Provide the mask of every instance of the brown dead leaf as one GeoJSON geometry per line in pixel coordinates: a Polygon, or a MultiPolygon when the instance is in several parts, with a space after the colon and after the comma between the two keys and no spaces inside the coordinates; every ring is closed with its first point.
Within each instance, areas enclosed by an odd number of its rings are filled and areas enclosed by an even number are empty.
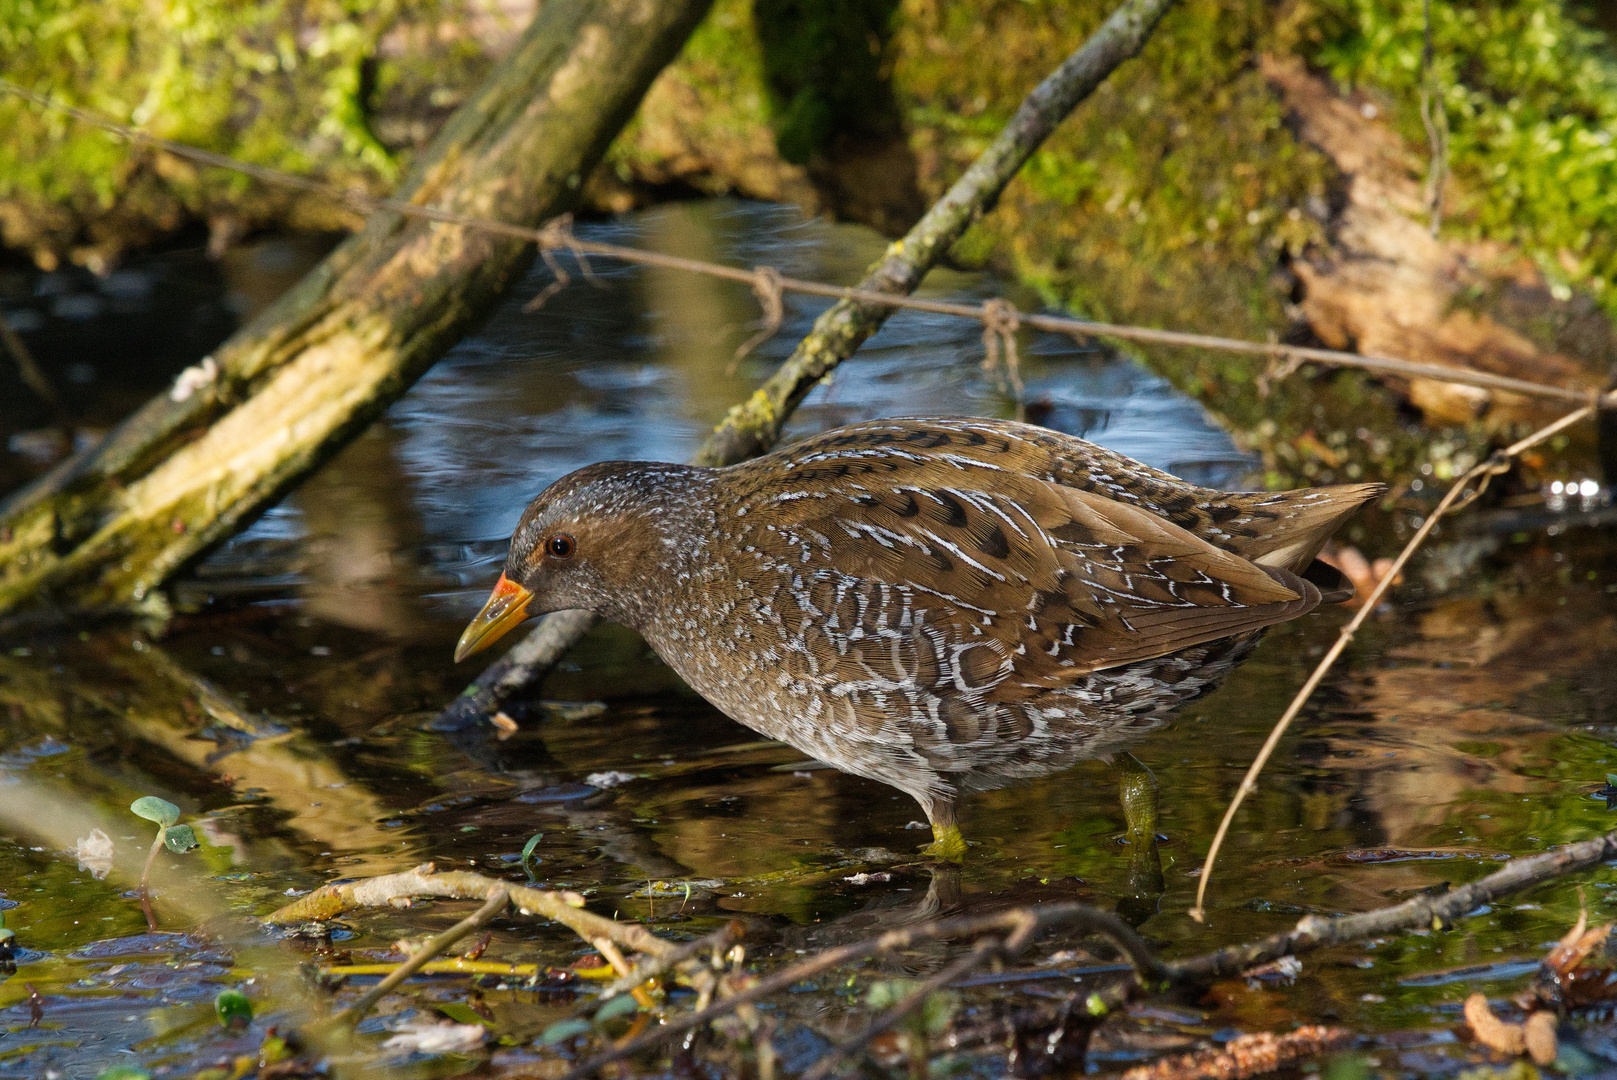
{"type": "Polygon", "coordinates": [[[1476,1041],[1482,1045],[1499,1053],[1514,1057],[1522,1054],[1526,1047],[1523,1025],[1502,1022],[1492,1011],[1484,994],[1474,992],[1464,1003],[1464,1015],[1476,1041]]]}
{"type": "Polygon", "coordinates": [[[1526,1050],[1534,1062],[1542,1067],[1554,1064],[1558,1054],[1556,1031],[1556,1016],[1548,1011],[1538,1011],[1529,1016],[1524,1025],[1524,1039],[1526,1050]]]}

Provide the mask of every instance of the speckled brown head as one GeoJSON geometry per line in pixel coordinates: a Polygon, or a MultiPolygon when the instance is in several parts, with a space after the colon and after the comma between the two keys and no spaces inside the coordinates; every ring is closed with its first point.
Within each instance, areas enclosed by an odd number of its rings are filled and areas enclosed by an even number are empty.
{"type": "Polygon", "coordinates": [[[556,481],[528,505],[513,534],[504,570],[486,606],[462,635],[454,657],[458,661],[481,650],[527,617],[565,609],[585,609],[634,626],[642,606],[639,595],[649,577],[668,573],[684,551],[700,541],[686,536],[681,508],[710,471],[666,463],[617,461],[592,464],[556,481]]]}
{"type": "Polygon", "coordinates": [[[496,592],[460,641],[457,658],[478,650],[527,614],[581,607],[634,627],[687,682],[734,719],[849,771],[883,780],[915,795],[937,827],[951,827],[957,795],[1057,769],[1082,757],[1114,752],[1121,732],[1147,730],[1226,674],[1264,628],[1352,594],[1314,557],[1336,526],[1382,489],[1372,484],[1271,493],[1233,493],[1201,488],[1079,439],[1027,425],[991,420],[922,418],[850,424],[724,470],[621,461],[592,466],[556,482],[523,515],[496,592]]]}

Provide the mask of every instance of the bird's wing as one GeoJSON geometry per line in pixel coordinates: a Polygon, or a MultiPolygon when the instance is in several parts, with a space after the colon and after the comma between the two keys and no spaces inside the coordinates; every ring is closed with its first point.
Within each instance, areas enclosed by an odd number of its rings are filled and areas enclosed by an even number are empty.
{"type": "Polygon", "coordinates": [[[1007,471],[990,475],[927,461],[907,462],[867,451],[850,473],[796,486],[787,471],[748,507],[745,545],[778,565],[796,566],[802,615],[875,657],[980,699],[999,686],[998,700],[1021,686],[1030,696],[1093,672],[1163,655],[1293,618],[1320,603],[1319,589],[1285,571],[1257,566],[1148,511],[1087,491],[1007,471]]]}

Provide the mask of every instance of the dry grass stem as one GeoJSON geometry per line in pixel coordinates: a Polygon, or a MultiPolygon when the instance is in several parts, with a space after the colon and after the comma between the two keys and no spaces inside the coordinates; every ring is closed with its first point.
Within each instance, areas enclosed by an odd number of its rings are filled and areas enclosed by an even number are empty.
{"type": "Polygon", "coordinates": [[[1256,788],[1256,780],[1290,725],[1377,605],[1398,579],[1406,563],[1421,546],[1441,518],[1453,508],[1465,505],[1482,493],[1492,476],[1504,471],[1513,457],[1596,413],[1599,404],[1591,403],[1571,412],[1481,462],[1456,480],[1396,557],[1387,571],[1315,668],[1272,729],[1227,808],[1203,864],[1195,902],[1189,913],[1198,922],[1205,918],[1204,900],[1218,853],[1240,806],[1256,788]]]}

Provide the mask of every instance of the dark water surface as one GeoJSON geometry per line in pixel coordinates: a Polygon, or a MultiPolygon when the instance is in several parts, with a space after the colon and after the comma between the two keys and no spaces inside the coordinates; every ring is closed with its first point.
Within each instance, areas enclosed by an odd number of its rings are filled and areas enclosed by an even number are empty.
{"type": "MultiPolygon", "coordinates": [[[[542,266],[365,436],[179,586],[181,614],[159,639],[125,628],[10,641],[0,660],[0,910],[23,950],[0,985],[0,1077],[91,1076],[108,1063],[171,1068],[177,1076],[255,1050],[268,1023],[293,1023],[312,992],[295,977],[300,961],[384,960],[394,939],[439,931],[471,909],[449,902],[347,916],[332,942],[263,933],[251,919],[326,881],[435,865],[520,877],[519,852],[535,832],[538,881],[583,892],[595,910],[690,935],[741,915],[754,957],[790,956],[931,912],[1070,898],[1125,911],[1163,951],[1182,955],[1290,927],[1301,914],[1357,912],[1491,872],[1502,858],[1604,833],[1613,819],[1592,792],[1617,765],[1617,562],[1607,535],[1584,527],[1550,532],[1499,516],[1445,536],[1401,595],[1417,598],[1378,617],[1286,740],[1223,854],[1206,927],[1187,919],[1198,865],[1225,803],[1270,725],[1348,613],[1337,609],[1276,630],[1228,683],[1135,751],[1161,782],[1161,896],[1144,853],[1128,842],[1113,769],[1100,761],[968,802],[962,828],[976,845],[960,873],[937,875],[913,860],[920,812],[906,795],[821,768],[727,720],[683,687],[630,633],[609,627],[590,639],[516,716],[522,729],[507,739],[443,735],[424,726],[477,670],[450,665],[452,642],[498,572],[506,537],[529,497],[574,467],[608,458],[682,459],[804,332],[819,306],[792,300],[783,332],[732,370],[732,353],[760,316],[746,287],[684,274],[605,265],[531,315],[520,309],[550,278],[542,266]],[[204,844],[197,854],[158,857],[157,934],[130,895],[152,833],[125,808],[142,794],[176,802],[204,844]],[[242,986],[261,1011],[251,1031],[229,1037],[212,1020],[212,998],[223,985],[242,986]],[[99,827],[118,849],[112,874],[99,881],[73,851],[99,827]]],[[[1468,992],[1506,995],[1577,915],[1576,892],[1561,885],[1525,894],[1456,926],[1309,956],[1292,984],[1233,982],[1099,1045],[1095,1068],[1140,1058],[1152,1038],[1206,1036],[1326,1020],[1388,1037],[1367,1049],[1386,1071],[1449,1072],[1465,1059],[1450,1035],[1468,992]]],[[[1253,463],[1189,400],[1131,361],[1051,337],[1023,338],[1023,374],[1048,423],[1202,482],[1239,487],[1253,463]]],[[[542,1058],[530,1040],[573,1007],[571,993],[437,980],[385,1003],[365,1052],[336,1071],[439,1075],[542,1058]],[[502,1040],[493,1062],[377,1053],[387,1029],[440,1012],[464,1021],[469,1004],[502,1040]]],[[[1011,414],[1011,404],[982,366],[981,329],[958,320],[904,312],[796,414],[792,436],[871,416],[926,413],[1011,414]]],[[[875,235],[761,205],[719,200],[668,206],[580,230],[595,237],[830,281],[851,281],[882,247],[875,235]]],[[[68,280],[5,302],[52,371],[106,357],[106,348],[50,344],[96,283],[68,280]]],[[[502,919],[484,958],[562,966],[592,950],[556,927],[502,919]]],[[[233,257],[263,260],[196,301],[210,311],[250,311],[298,253],[272,240],[233,257]]],[[[931,295],[1037,303],[984,275],[937,272],[931,295]]],[[[840,1016],[858,991],[833,981],[783,1007],[782,1021],[840,1016]]],[[[1033,1001],[1074,984],[1066,977],[966,992],[965,1007],[1033,1001]]],[[[1591,920],[1611,919],[1617,874],[1584,874],[1591,920]]],[[[949,954],[942,946],[895,962],[911,975],[936,969],[949,954]]],[[[105,363],[81,384],[130,385],[105,363]]]]}

